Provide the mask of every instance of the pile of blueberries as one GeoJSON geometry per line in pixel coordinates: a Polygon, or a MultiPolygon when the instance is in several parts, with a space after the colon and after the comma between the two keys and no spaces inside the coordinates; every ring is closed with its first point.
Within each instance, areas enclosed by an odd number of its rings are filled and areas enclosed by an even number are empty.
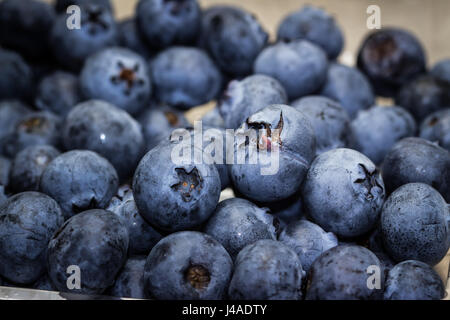
{"type": "Polygon", "coordinates": [[[139,0],[134,17],[116,22],[110,0],[57,0],[52,4],[35,0],[2,0],[0,10],[0,285],[79,293],[155,299],[442,299],[445,295],[445,285],[433,268],[449,252],[450,238],[450,60],[444,60],[427,69],[426,54],[417,37],[401,28],[384,28],[370,33],[361,45],[355,68],[336,61],[344,45],[344,36],[333,17],[320,8],[308,5],[282,19],[275,42],[271,42],[259,19],[242,8],[217,5],[202,10],[196,0],[139,0]],[[215,137],[225,137],[232,128],[237,136],[258,128],[262,139],[279,149],[279,168],[275,174],[261,175],[261,163],[232,164],[211,162],[177,164],[172,161],[173,149],[183,142],[169,138],[175,129],[194,132],[183,111],[216,99],[217,107],[202,119],[204,128],[212,128],[193,149],[210,158],[207,146],[215,137]],[[376,106],[377,96],[392,98],[396,106],[376,106]],[[219,202],[221,191],[231,187],[236,197],[219,202]],[[75,25],[80,12],[80,29],[75,25]],[[272,137],[275,128],[281,133],[272,137]]]}

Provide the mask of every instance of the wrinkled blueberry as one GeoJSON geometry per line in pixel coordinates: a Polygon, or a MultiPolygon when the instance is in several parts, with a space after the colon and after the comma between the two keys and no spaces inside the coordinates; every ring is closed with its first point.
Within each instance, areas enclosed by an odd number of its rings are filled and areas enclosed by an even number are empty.
{"type": "Polygon", "coordinates": [[[359,111],[356,117],[351,124],[351,128],[353,132],[355,141],[354,148],[368,157],[376,164],[380,164],[386,155],[396,142],[404,138],[414,136],[417,128],[415,121],[411,114],[401,107],[394,106],[390,107],[378,106],[374,106],[369,109],[359,111]]]}
{"type": "Polygon", "coordinates": [[[431,114],[423,121],[420,127],[420,137],[433,142],[437,142],[442,147],[450,151],[450,108],[446,108],[431,114]]]}
{"type": "Polygon", "coordinates": [[[48,196],[41,193],[33,192],[24,192],[11,197],[0,207],[0,275],[15,283],[22,284],[30,284],[37,280],[45,271],[46,266],[45,259],[47,250],[47,246],[52,236],[64,222],[63,215],[60,208],[56,202],[48,196]]]}
{"type": "Polygon", "coordinates": [[[226,90],[219,101],[217,106],[224,119],[225,127],[235,129],[239,127],[249,117],[253,114],[272,104],[286,104],[288,101],[286,92],[279,81],[266,75],[260,75],[256,74],[247,77],[240,81],[236,80],[230,82],[226,90]]]}
{"type": "Polygon", "coordinates": [[[100,294],[113,284],[116,276],[126,261],[127,257],[128,237],[128,231],[119,218],[112,213],[104,210],[95,209],[83,212],[66,221],[53,237],[48,245],[47,262],[48,273],[52,282],[59,291],[86,294],[100,294]],[[69,290],[67,283],[71,274],[67,272],[69,266],[75,266],[79,268],[80,282],[81,289],[74,288],[69,290]]]}
{"type": "Polygon", "coordinates": [[[372,84],[377,95],[390,97],[394,97],[401,86],[419,74],[425,72],[426,64],[426,59],[424,50],[418,39],[411,33],[405,30],[397,28],[384,28],[368,35],[360,47],[357,60],[358,67],[368,78],[372,84]]]}
{"type": "Polygon", "coordinates": [[[108,161],[92,151],[82,150],[84,151],[76,150],[64,153],[57,157],[47,166],[42,174],[40,182],[40,190],[50,196],[58,202],[61,207],[66,218],[72,216],[88,209],[101,208],[105,208],[118,189],[118,177],[114,168],[108,161]]]}
{"type": "Polygon", "coordinates": [[[299,259],[296,253],[287,246],[280,242],[272,240],[260,240],[245,247],[238,255],[235,263],[235,267],[228,291],[229,298],[233,300],[299,300],[302,295],[301,290],[302,280],[304,273],[299,259]]]}
{"type": "Polygon", "coordinates": [[[314,261],[324,252],[329,249],[338,245],[338,239],[333,233],[325,231],[317,225],[306,220],[299,221],[296,221],[289,224],[284,228],[279,237],[278,240],[286,245],[296,252],[299,258],[304,271],[308,272],[314,261]]]}
{"type": "Polygon", "coordinates": [[[241,250],[246,246],[262,239],[269,239],[276,240],[277,236],[277,222],[267,209],[261,208],[247,200],[238,198],[233,198],[222,201],[218,206],[215,211],[204,228],[204,232],[211,236],[221,243],[233,259],[234,259],[241,250]]]}
{"type": "Polygon", "coordinates": [[[96,152],[110,161],[116,169],[119,176],[122,180],[130,177],[133,173],[143,153],[144,145],[144,140],[140,124],[124,111],[109,103],[99,100],[91,100],[82,103],[74,107],[65,120],[63,131],[63,139],[64,145],[67,150],[78,149],[86,149],[96,152]]]}
{"type": "Polygon", "coordinates": [[[410,183],[400,187],[389,196],[383,207],[381,218],[381,229],[384,246],[392,258],[397,261],[411,260],[418,260],[433,265],[437,264],[446,254],[449,249],[450,243],[450,212],[445,201],[439,193],[427,184],[419,183],[410,183]]]}
{"type": "Polygon", "coordinates": [[[298,39],[303,39],[308,40],[320,46],[327,54],[330,59],[335,59],[340,53],[344,44],[344,40],[342,32],[340,28],[336,23],[334,18],[323,9],[310,5],[306,5],[300,9],[286,16],[281,22],[278,28],[277,36],[278,40],[285,41],[290,41],[298,39]]]}
{"type": "Polygon", "coordinates": [[[0,100],[9,99],[25,99],[29,98],[30,93],[32,86],[32,76],[33,78],[32,70],[22,57],[15,52],[0,48],[0,100]]]}
{"type": "Polygon", "coordinates": [[[348,238],[363,235],[374,227],[378,219],[384,201],[385,193],[384,183],[376,167],[370,159],[355,150],[340,148],[329,151],[318,156],[312,164],[305,179],[302,189],[302,196],[306,210],[317,224],[321,226],[324,230],[332,232],[341,237],[348,238]]]}
{"type": "Polygon", "coordinates": [[[113,296],[118,297],[140,299],[146,299],[146,294],[144,284],[144,269],[146,261],[146,256],[135,256],[128,259],[116,278],[113,287],[107,293],[113,296]]]}
{"type": "Polygon", "coordinates": [[[340,104],[328,98],[320,96],[307,96],[291,103],[291,105],[306,116],[312,124],[316,138],[316,156],[332,149],[352,146],[354,141],[352,131],[350,125],[350,120],[347,113],[340,104]]]}
{"type": "Polygon", "coordinates": [[[258,56],[254,65],[254,72],[270,76],[278,80],[284,87],[290,100],[296,99],[306,95],[312,94],[318,90],[325,82],[327,75],[328,61],[326,55],[321,48],[306,40],[295,40],[291,42],[279,42],[264,49],[258,56]]]}
{"type": "Polygon", "coordinates": [[[113,212],[119,217],[120,217],[128,229],[129,237],[129,244],[128,251],[130,255],[148,254],[153,247],[163,236],[146,222],[139,213],[134,200],[133,193],[129,186],[125,185],[118,189],[117,195],[112,198],[106,210],[113,212]]]}
{"type": "Polygon", "coordinates": [[[153,61],[150,68],[153,81],[156,99],[161,102],[184,109],[188,109],[192,107],[206,103],[217,96],[222,86],[222,75],[214,63],[204,51],[196,48],[186,47],[172,47],[159,53],[153,61]]]}
{"type": "Polygon", "coordinates": [[[440,192],[443,197],[450,202],[450,153],[436,144],[420,138],[405,138],[396,143],[387,154],[381,167],[381,170],[386,187],[387,194],[389,194],[399,187],[405,184],[415,182],[427,183],[440,192]]]}
{"type": "Polygon", "coordinates": [[[313,129],[308,119],[302,113],[287,105],[271,105],[249,117],[235,133],[235,163],[231,165],[230,176],[234,186],[238,191],[250,199],[261,202],[274,202],[288,198],[298,191],[315,154],[315,137],[313,129]]]}
{"type": "Polygon", "coordinates": [[[336,101],[345,109],[351,118],[354,118],[359,110],[367,109],[375,103],[375,97],[371,85],[365,76],[357,69],[347,66],[335,63],[332,63],[328,69],[327,78],[325,84],[322,88],[320,94],[336,101]]]}
{"type": "Polygon", "coordinates": [[[168,300],[197,300],[201,299],[216,300],[224,298],[227,287],[230,280],[233,267],[232,259],[221,244],[208,235],[199,232],[186,231],[175,233],[164,238],[154,247],[147,258],[144,273],[144,279],[148,294],[157,299],[168,300]]]}
{"type": "Polygon", "coordinates": [[[384,272],[380,272],[380,288],[375,287],[372,289],[368,286],[369,278],[373,273],[369,267],[377,267],[383,269],[379,260],[370,250],[363,247],[355,245],[340,245],[330,249],[317,258],[310,269],[308,286],[306,300],[376,300],[381,299],[383,295],[384,279],[384,272]]]}

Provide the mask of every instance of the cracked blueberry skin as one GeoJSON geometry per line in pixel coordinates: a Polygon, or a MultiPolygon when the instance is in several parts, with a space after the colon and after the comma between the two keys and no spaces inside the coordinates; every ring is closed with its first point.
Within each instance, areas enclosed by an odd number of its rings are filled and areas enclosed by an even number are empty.
{"type": "Polygon", "coordinates": [[[220,202],[215,211],[204,228],[204,232],[208,234],[221,243],[234,260],[240,251],[246,246],[262,239],[267,239],[276,240],[277,234],[278,221],[270,213],[267,209],[261,208],[247,200],[238,198],[232,198],[220,202]]]}
{"type": "Polygon", "coordinates": [[[131,177],[144,151],[144,139],[140,124],[126,112],[109,103],[99,100],[90,100],[75,106],[65,119],[64,127],[62,131],[64,145],[67,150],[80,149],[84,149],[94,151],[109,160],[116,169],[121,181],[131,177]]]}
{"type": "Polygon", "coordinates": [[[321,48],[306,40],[295,40],[291,42],[279,42],[265,48],[258,56],[254,64],[254,72],[260,74],[264,74],[272,77],[278,80],[286,90],[290,101],[315,92],[325,83],[327,76],[328,61],[326,55],[321,48]]]}
{"type": "Polygon", "coordinates": [[[350,120],[346,110],[344,110],[340,104],[328,98],[320,96],[307,96],[291,103],[292,107],[303,113],[309,120],[313,126],[316,138],[316,155],[320,154],[333,149],[352,146],[354,142],[353,134],[350,125],[350,120]]]}
{"type": "Polygon", "coordinates": [[[394,97],[401,86],[426,70],[426,58],[424,50],[419,40],[410,32],[402,29],[394,28],[384,28],[368,35],[362,44],[359,50],[357,61],[358,68],[367,76],[374,88],[376,94],[381,96],[390,97],[394,97]]]}
{"type": "Polygon", "coordinates": [[[151,81],[148,72],[148,66],[142,57],[135,53],[125,48],[114,47],[102,50],[88,58],[85,63],[80,75],[80,90],[85,99],[95,99],[107,101],[126,111],[131,114],[138,114],[148,103],[152,92],[151,81]]]}
{"type": "Polygon", "coordinates": [[[356,245],[339,245],[328,250],[321,255],[314,262],[310,270],[306,300],[381,300],[383,295],[384,282],[385,278],[380,262],[376,255],[366,248],[356,245]],[[367,273],[368,266],[376,266],[380,268],[381,284],[381,289],[369,289],[367,284],[369,276],[374,273],[367,273]]]}
{"type": "Polygon", "coordinates": [[[351,130],[353,131],[355,141],[354,148],[368,157],[376,164],[380,164],[386,155],[396,142],[404,138],[414,136],[416,132],[417,128],[416,122],[410,113],[401,107],[394,106],[390,107],[380,106],[375,106],[365,110],[361,110],[351,124],[351,130]]]}
{"type": "Polygon", "coordinates": [[[395,100],[397,105],[401,106],[410,112],[414,116],[417,121],[421,121],[430,114],[439,110],[450,106],[450,84],[442,81],[430,75],[422,75],[408,82],[403,86],[401,87],[395,100]]]}
{"type": "Polygon", "coordinates": [[[166,105],[156,105],[148,109],[138,117],[139,124],[141,124],[146,147],[144,149],[148,152],[162,141],[169,139],[174,130],[180,128],[187,128],[191,126],[185,117],[183,112],[166,105]]]}
{"type": "Polygon", "coordinates": [[[235,262],[234,272],[228,290],[228,295],[231,300],[300,300],[302,296],[301,289],[304,272],[300,261],[296,253],[287,246],[280,242],[266,239],[267,240],[260,240],[247,246],[240,251],[235,262]]]}
{"type": "Polygon", "coordinates": [[[386,281],[384,296],[384,300],[440,300],[444,298],[445,294],[445,287],[439,275],[428,265],[419,261],[409,260],[398,264],[389,271],[386,281]]]}
{"type": "Polygon", "coordinates": [[[66,13],[67,8],[71,5],[83,6],[89,3],[93,3],[97,5],[102,6],[109,10],[110,10],[112,13],[114,9],[112,5],[110,0],[56,0],[55,3],[55,8],[58,13],[66,13]]]}
{"type": "Polygon", "coordinates": [[[323,9],[310,5],[306,5],[299,10],[290,14],[283,18],[278,28],[277,35],[277,39],[280,41],[292,41],[298,39],[305,39],[321,47],[327,54],[329,59],[333,60],[339,56],[344,44],[344,38],[341,30],[332,16],[323,9]]]}
{"type": "Polygon", "coordinates": [[[32,70],[30,67],[20,55],[12,51],[0,48],[0,100],[13,99],[25,99],[29,98],[30,93],[32,90],[32,81],[33,75],[32,70]]]}
{"type": "Polygon", "coordinates": [[[430,71],[430,74],[441,81],[445,82],[449,84],[450,84],[450,59],[445,59],[436,63],[430,71]]]}
{"type": "Polygon", "coordinates": [[[379,217],[385,196],[385,189],[382,177],[373,162],[361,153],[350,149],[340,148],[329,151],[318,156],[311,165],[302,187],[302,197],[306,210],[315,222],[321,226],[324,230],[335,233],[338,237],[351,238],[363,235],[374,227],[379,217]]]}
{"type": "Polygon", "coordinates": [[[419,182],[428,184],[440,192],[443,197],[449,202],[450,200],[450,152],[431,142],[421,138],[409,138],[403,139],[396,143],[386,156],[381,167],[381,170],[386,187],[387,194],[391,193],[399,187],[408,183],[419,182]]]}
{"type": "Polygon", "coordinates": [[[287,105],[271,105],[249,117],[235,133],[235,163],[231,165],[230,175],[233,185],[238,192],[253,201],[269,203],[287,199],[298,191],[315,154],[315,137],[313,129],[308,119],[302,113],[287,105]]]}
{"type": "Polygon", "coordinates": [[[219,70],[205,51],[197,48],[176,46],[165,50],[158,54],[151,64],[150,69],[151,76],[153,80],[156,99],[160,102],[183,109],[189,109],[192,107],[206,103],[215,98],[219,93],[222,87],[222,76],[219,70]]]}
{"type": "Polygon", "coordinates": [[[78,83],[78,78],[76,75],[62,71],[57,71],[44,77],[38,85],[34,103],[39,110],[43,110],[51,112],[64,118],[74,106],[79,103],[82,99],[78,83]]]}
{"type": "Polygon", "coordinates": [[[227,88],[218,102],[217,106],[224,120],[226,128],[236,129],[249,117],[269,105],[276,104],[285,104],[288,102],[287,95],[285,90],[279,81],[269,76],[256,74],[249,76],[241,80],[234,80],[229,83],[227,88]]]}
{"type": "Polygon", "coordinates": [[[62,154],[51,161],[42,174],[40,182],[40,190],[50,196],[58,202],[66,218],[68,218],[85,210],[97,208],[105,208],[118,189],[118,177],[114,168],[106,159],[91,151],[83,150],[74,150],[62,154]]]}
{"type": "Polygon", "coordinates": [[[5,139],[14,132],[17,125],[22,119],[25,116],[32,112],[28,106],[17,100],[5,100],[0,102],[0,150],[0,154],[4,147],[5,139]]]}
{"type": "Polygon", "coordinates": [[[0,262],[0,275],[12,282],[19,284],[30,284],[39,279],[44,274],[46,267],[45,259],[47,250],[47,246],[53,235],[64,222],[62,211],[56,202],[45,194],[34,192],[24,192],[13,196],[0,206],[0,262]]]}
{"type": "Polygon", "coordinates": [[[374,105],[375,101],[375,96],[371,85],[365,75],[355,68],[336,63],[332,63],[328,69],[327,78],[325,83],[321,90],[320,94],[336,101],[346,110],[351,119],[355,117],[358,111],[366,109],[374,105]]]}
{"type": "Polygon", "coordinates": [[[158,48],[164,48],[178,44],[190,44],[195,41],[200,31],[201,23],[201,10],[197,0],[140,0],[137,6],[136,11],[137,26],[144,39],[150,46],[158,48]]]}
{"type": "Polygon", "coordinates": [[[52,146],[46,145],[36,145],[27,147],[17,154],[12,163],[11,167],[9,188],[15,193],[30,191],[39,191],[39,183],[43,172],[49,163],[55,158],[60,155],[60,152],[52,146]]]}
{"type": "Polygon", "coordinates": [[[116,297],[125,298],[142,299],[146,299],[147,297],[144,284],[144,269],[146,261],[147,256],[135,256],[129,258],[126,262],[124,266],[116,278],[114,284],[112,288],[108,290],[108,294],[116,297]]]}
{"type": "Polygon", "coordinates": [[[56,16],[54,9],[49,3],[33,0],[5,0],[0,3],[0,44],[4,47],[19,52],[31,59],[38,59],[47,57],[51,52],[49,44],[48,36],[56,16]]]}
{"type": "Polygon", "coordinates": [[[198,226],[207,220],[213,212],[218,202],[221,189],[221,181],[216,167],[206,153],[201,152],[203,160],[201,164],[194,164],[192,160],[192,154],[185,151],[183,146],[196,153],[199,151],[187,144],[174,142],[163,142],[146,154],[139,164],[134,175],[132,187],[136,204],[141,215],[150,223],[160,229],[171,232],[189,229],[198,226]]]}
{"type": "Polygon", "coordinates": [[[84,62],[87,57],[105,48],[117,45],[118,41],[118,28],[112,14],[109,9],[101,5],[89,2],[80,5],[81,13],[81,18],[80,29],[68,29],[67,24],[68,15],[64,12],[59,14],[54,23],[50,35],[50,40],[53,51],[53,55],[60,64],[71,70],[78,71],[82,68],[84,62]]]}
{"type": "Polygon", "coordinates": [[[267,33],[254,15],[239,7],[219,5],[220,6],[212,6],[203,12],[202,23],[202,33],[199,41],[201,46],[207,50],[224,73],[237,78],[246,76],[252,73],[253,64],[257,56],[265,46],[269,37],[267,33]]]}
{"type": "Polygon", "coordinates": [[[120,46],[126,48],[130,49],[132,51],[137,53],[141,56],[147,60],[151,58],[154,54],[155,49],[152,48],[145,43],[144,40],[137,27],[137,20],[133,17],[122,20],[118,25],[118,41],[120,46]]]}
{"type": "Polygon", "coordinates": [[[116,215],[106,210],[95,209],[83,212],[66,221],[49,242],[47,256],[47,267],[49,276],[52,282],[59,291],[83,294],[100,294],[114,284],[114,279],[126,261],[129,238],[127,228],[116,215]],[[70,290],[67,286],[67,281],[70,274],[66,273],[68,266],[79,266],[81,278],[81,288],[70,290]]]}
{"type": "Polygon", "coordinates": [[[438,142],[439,145],[444,148],[448,151],[450,151],[450,108],[447,108],[440,111],[435,112],[429,115],[422,123],[420,127],[420,137],[424,139],[428,140],[432,142],[438,142]]]}
{"type": "Polygon", "coordinates": [[[154,246],[163,236],[145,221],[138,211],[133,195],[133,193],[129,186],[125,185],[120,187],[116,195],[111,200],[106,210],[110,211],[120,217],[128,229],[129,235],[129,244],[128,251],[129,255],[148,254],[154,246]]]}
{"type": "Polygon", "coordinates": [[[296,252],[300,260],[303,270],[307,273],[315,260],[324,252],[338,245],[338,239],[333,233],[324,231],[321,227],[307,220],[302,220],[293,222],[287,225],[279,235],[278,240],[289,247],[296,252]]]}
{"type": "Polygon", "coordinates": [[[232,273],[233,263],[231,258],[223,246],[209,235],[203,233],[191,231],[185,231],[172,234],[162,239],[152,250],[147,258],[144,274],[145,287],[149,296],[161,300],[219,300],[224,298],[232,273]]]}
{"type": "Polygon", "coordinates": [[[16,125],[14,130],[6,139],[4,145],[4,154],[10,157],[14,157],[22,150],[29,146],[44,145],[50,145],[58,148],[61,143],[61,134],[62,122],[59,117],[47,111],[42,111],[38,112],[32,112],[24,116],[16,125]]]}
{"type": "Polygon", "coordinates": [[[419,183],[410,183],[400,187],[389,196],[383,207],[381,218],[381,229],[384,246],[389,254],[395,261],[414,260],[418,260],[433,265],[437,264],[446,254],[449,249],[450,243],[450,212],[448,206],[442,196],[437,191],[427,184],[419,183]]]}

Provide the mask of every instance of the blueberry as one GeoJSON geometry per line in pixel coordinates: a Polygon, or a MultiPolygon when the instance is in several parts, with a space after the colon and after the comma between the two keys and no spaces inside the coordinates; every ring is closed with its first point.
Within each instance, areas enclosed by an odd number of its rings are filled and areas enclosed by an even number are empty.
{"type": "Polygon", "coordinates": [[[128,242],[128,231],[119,218],[112,213],[104,210],[96,209],[83,212],[66,221],[53,237],[48,246],[47,263],[48,273],[52,282],[59,291],[86,294],[100,294],[113,284],[116,276],[126,261],[128,242]],[[69,289],[67,284],[70,280],[70,273],[66,272],[70,266],[78,266],[80,273],[80,288],[69,289]]]}
{"type": "Polygon", "coordinates": [[[303,39],[308,40],[320,46],[327,54],[330,59],[334,59],[339,56],[344,44],[343,34],[340,28],[336,23],[333,17],[324,10],[320,8],[310,5],[305,5],[303,8],[288,15],[282,20],[278,28],[277,36],[278,40],[285,41],[290,41],[298,39],[303,39]]]}
{"type": "Polygon", "coordinates": [[[296,221],[289,224],[284,228],[279,237],[278,240],[286,245],[296,252],[299,258],[304,271],[308,272],[314,261],[324,252],[329,249],[338,245],[338,239],[333,233],[324,231],[320,226],[306,220],[299,221],[296,221]]]}
{"type": "Polygon", "coordinates": [[[265,75],[251,75],[240,81],[236,80],[230,82],[226,90],[223,94],[217,105],[222,116],[223,116],[226,128],[237,129],[249,117],[253,114],[272,104],[286,104],[288,101],[286,92],[278,80],[265,75]]]}
{"type": "Polygon", "coordinates": [[[194,42],[200,30],[201,24],[201,11],[199,5],[196,0],[140,0],[136,8],[136,13],[137,25],[144,39],[152,46],[158,48],[165,48],[177,44],[190,44],[194,42]]]}
{"type": "Polygon", "coordinates": [[[147,223],[142,217],[138,211],[133,195],[133,193],[129,186],[126,185],[119,188],[117,195],[112,198],[106,210],[110,211],[120,217],[128,229],[129,235],[129,244],[128,251],[130,255],[148,254],[153,247],[162,237],[162,235],[147,223]]]}
{"type": "Polygon", "coordinates": [[[56,288],[52,283],[47,273],[46,273],[38,279],[33,285],[33,289],[48,291],[56,291],[56,288]]]}
{"type": "Polygon", "coordinates": [[[348,112],[350,118],[354,118],[359,110],[367,109],[375,103],[375,97],[371,85],[366,77],[357,69],[347,66],[335,63],[334,63],[329,66],[326,82],[322,88],[320,94],[336,101],[348,112]]]}
{"type": "Polygon", "coordinates": [[[82,103],[74,107],[65,120],[63,131],[63,139],[64,145],[67,150],[74,149],[85,149],[97,152],[111,162],[122,180],[129,178],[133,173],[143,153],[144,144],[144,140],[139,123],[124,111],[106,102],[99,100],[91,100],[82,103]]]}
{"type": "Polygon", "coordinates": [[[108,161],[92,151],[83,151],[76,150],[64,153],[54,159],[45,169],[41,177],[40,184],[40,190],[55,199],[60,205],[66,217],[69,217],[88,209],[99,208],[105,208],[118,189],[118,179],[117,174],[113,167],[108,161]]]}
{"type": "Polygon", "coordinates": [[[185,230],[199,225],[206,221],[213,212],[219,200],[221,185],[219,174],[211,159],[205,153],[201,152],[203,160],[201,164],[194,164],[191,153],[183,152],[179,159],[173,158],[185,143],[163,142],[148,152],[140,162],[134,176],[133,183],[133,190],[136,203],[140,214],[150,223],[163,230],[172,231],[185,230]]]}
{"type": "Polygon", "coordinates": [[[450,243],[450,211],[445,201],[439,193],[429,185],[421,183],[410,183],[400,187],[389,196],[383,207],[381,218],[381,227],[383,242],[386,249],[392,258],[397,261],[411,260],[409,259],[418,260],[433,265],[437,264],[446,254],[449,249],[450,243]]]}
{"type": "Polygon", "coordinates": [[[400,107],[394,106],[390,107],[378,106],[374,106],[369,109],[360,111],[352,122],[351,127],[354,134],[355,144],[355,149],[359,151],[368,157],[376,164],[380,164],[388,152],[396,142],[404,138],[414,136],[416,132],[416,124],[414,119],[409,112],[400,107]]]}
{"type": "Polygon", "coordinates": [[[315,222],[327,231],[332,232],[341,237],[348,238],[360,236],[371,230],[376,224],[384,201],[385,193],[384,183],[376,167],[370,159],[355,150],[339,148],[324,153],[318,156],[311,165],[302,187],[302,196],[306,210],[315,222]]]}
{"type": "Polygon", "coordinates": [[[110,0],[56,0],[55,3],[55,7],[56,11],[62,13],[66,13],[68,7],[72,5],[75,5],[80,6],[85,5],[89,3],[93,3],[97,5],[102,6],[109,10],[113,13],[113,7],[110,0]]]}
{"type": "Polygon", "coordinates": [[[386,280],[386,286],[384,294],[384,300],[439,300],[444,298],[445,294],[445,288],[439,275],[428,265],[419,261],[409,260],[398,264],[390,271],[386,280]]]}
{"type": "Polygon", "coordinates": [[[137,53],[143,57],[143,58],[148,59],[152,57],[154,53],[154,49],[153,49],[145,43],[141,34],[137,26],[137,22],[135,18],[128,18],[121,21],[118,26],[118,41],[120,46],[131,50],[137,53]]]}
{"type": "Polygon", "coordinates": [[[246,246],[262,239],[269,239],[276,240],[277,236],[277,222],[267,209],[261,208],[247,200],[238,198],[232,198],[220,202],[215,211],[204,228],[204,232],[211,236],[221,243],[233,259],[234,259],[241,250],[246,246]]]}
{"type": "Polygon", "coordinates": [[[42,1],[30,0],[5,0],[0,3],[0,44],[4,47],[17,51],[26,56],[33,59],[37,59],[44,58],[49,55],[50,51],[49,41],[48,40],[50,31],[56,16],[54,9],[50,4],[42,1]]]}
{"type": "Polygon", "coordinates": [[[235,263],[235,267],[228,291],[229,298],[233,300],[299,300],[302,295],[301,290],[302,280],[304,273],[299,259],[296,253],[291,249],[282,243],[272,240],[260,240],[247,246],[239,252],[235,263]]]}
{"type": "Polygon", "coordinates": [[[84,61],[87,57],[104,48],[117,45],[118,39],[118,35],[117,26],[113,16],[109,9],[98,4],[93,3],[87,2],[80,6],[81,12],[81,18],[80,29],[69,29],[67,26],[67,20],[69,16],[65,13],[59,14],[54,23],[50,35],[50,41],[53,49],[53,53],[58,62],[71,70],[78,71],[83,65],[84,61]]]}
{"type": "Polygon", "coordinates": [[[340,104],[328,98],[320,96],[307,96],[291,103],[291,105],[306,116],[312,124],[316,138],[316,156],[332,149],[352,146],[354,141],[352,131],[350,125],[350,120],[347,113],[340,104]]]}
{"type": "Polygon", "coordinates": [[[175,233],[164,238],[154,247],[147,258],[144,273],[144,279],[148,294],[157,299],[168,300],[197,300],[201,299],[214,300],[223,299],[232,274],[233,263],[229,255],[221,244],[208,235],[199,232],[185,231],[175,233]]]}
{"type": "Polygon", "coordinates": [[[290,197],[286,199],[280,201],[269,203],[261,203],[257,205],[268,207],[270,210],[271,214],[278,218],[280,222],[286,224],[295,221],[297,221],[304,218],[303,202],[300,196],[299,192],[290,197]]]}
{"type": "Polygon", "coordinates": [[[37,280],[40,276],[44,274],[46,268],[45,259],[47,250],[47,246],[51,238],[64,221],[62,212],[56,201],[41,193],[33,192],[25,192],[13,196],[0,206],[0,275],[5,278],[15,283],[22,284],[30,284],[37,280]]]}
{"type": "Polygon", "coordinates": [[[131,51],[124,48],[115,47],[102,50],[88,58],[80,74],[80,89],[83,96],[87,99],[98,99],[107,101],[132,114],[136,114],[148,105],[152,90],[147,65],[143,58],[131,51]]]}
{"type": "Polygon", "coordinates": [[[60,139],[62,122],[58,116],[46,111],[39,112],[33,112],[26,115],[19,122],[16,126],[14,131],[7,137],[4,146],[4,152],[8,157],[13,157],[28,146],[45,145],[49,145],[59,148],[62,139],[60,139]]]}
{"type": "Polygon", "coordinates": [[[396,143],[386,156],[383,162],[381,169],[387,192],[389,194],[399,187],[405,184],[415,182],[427,183],[440,192],[443,197],[450,202],[450,153],[446,150],[431,142],[420,138],[405,138],[396,143]]]}
{"type": "Polygon", "coordinates": [[[130,257],[126,262],[124,266],[116,278],[113,286],[108,293],[113,296],[118,297],[130,298],[139,299],[146,299],[146,294],[144,284],[144,269],[146,261],[146,256],[136,256],[134,257],[130,257]]]}
{"type": "Polygon", "coordinates": [[[450,84],[450,59],[444,59],[435,64],[433,68],[432,68],[430,72],[433,76],[441,81],[445,82],[449,84],[450,84]]]}
{"type": "Polygon", "coordinates": [[[383,266],[386,276],[390,269],[391,269],[396,265],[395,261],[391,258],[387,252],[383,243],[383,239],[381,229],[380,223],[378,223],[377,226],[371,234],[367,242],[368,249],[372,251],[378,258],[383,266]]]}
{"type": "Polygon", "coordinates": [[[230,6],[213,6],[204,11],[202,21],[202,33],[200,43],[211,55],[223,71],[233,77],[241,77],[251,74],[254,61],[266,44],[268,40],[268,34],[254,15],[241,8],[230,6]]]}
{"type": "Polygon", "coordinates": [[[9,180],[11,165],[11,161],[7,158],[0,156],[0,204],[6,200],[7,199],[7,195],[5,190],[8,186],[9,184],[9,180]]]}
{"type": "Polygon", "coordinates": [[[426,59],[424,50],[419,40],[411,33],[405,30],[397,28],[384,28],[368,35],[360,47],[357,60],[358,68],[368,77],[374,88],[376,94],[381,96],[394,97],[401,86],[416,76],[424,72],[426,67],[426,59]]]}
{"type": "Polygon", "coordinates": [[[156,105],[158,106],[153,106],[140,115],[138,119],[142,127],[146,147],[146,151],[149,151],[162,141],[169,139],[173,131],[174,130],[180,128],[186,128],[190,126],[188,121],[182,112],[166,105],[156,105]]]}
{"type": "Polygon", "coordinates": [[[438,142],[440,146],[450,151],[450,108],[446,108],[431,114],[423,121],[420,127],[420,137],[433,142],[438,142]]]}
{"type": "Polygon", "coordinates": [[[312,265],[309,276],[309,286],[306,298],[308,300],[377,300],[382,298],[384,283],[384,273],[380,272],[380,289],[376,288],[371,289],[368,285],[369,279],[371,275],[369,267],[374,266],[378,267],[382,269],[379,259],[369,250],[363,247],[355,245],[340,245],[330,249],[317,258],[312,265]]]}
{"type": "Polygon", "coordinates": [[[217,96],[222,86],[222,75],[214,63],[204,51],[196,48],[186,47],[172,47],[163,51],[155,57],[151,65],[151,75],[154,83],[155,97],[161,102],[184,109],[188,109],[192,107],[206,103],[217,96]]]}
{"type": "Polygon", "coordinates": [[[33,145],[24,149],[17,154],[12,163],[10,174],[10,183],[9,188],[15,193],[27,191],[38,191],[41,177],[44,170],[53,159],[60,155],[60,152],[52,146],[46,145],[39,145],[33,146],[33,145]]]}
{"type": "Polygon", "coordinates": [[[235,141],[235,162],[231,167],[230,175],[235,188],[241,193],[252,200],[262,202],[274,202],[288,198],[298,191],[315,154],[315,137],[313,129],[308,119],[302,113],[287,105],[271,105],[249,117],[236,132],[235,141]]]}
{"type": "Polygon", "coordinates": [[[17,125],[22,119],[25,116],[31,112],[30,108],[19,101],[15,100],[4,100],[0,102],[0,149],[4,150],[4,145],[5,141],[14,131],[17,125]]]}
{"type": "Polygon", "coordinates": [[[225,129],[225,123],[223,118],[220,113],[219,108],[216,107],[210,111],[205,114],[201,119],[202,123],[202,125],[206,127],[219,128],[225,129]]]}
{"type": "Polygon", "coordinates": [[[67,115],[72,108],[74,106],[82,100],[78,82],[78,77],[73,74],[61,71],[57,71],[44,77],[40,82],[37,88],[37,92],[35,98],[35,104],[38,109],[52,112],[63,117],[67,115]]]}
{"type": "Polygon", "coordinates": [[[9,99],[25,99],[29,98],[30,92],[32,89],[32,76],[33,78],[32,70],[22,57],[15,52],[0,48],[0,100],[9,99]]]}
{"type": "Polygon", "coordinates": [[[419,122],[427,116],[434,112],[446,107],[450,107],[450,84],[442,81],[430,75],[422,75],[411,80],[401,87],[395,100],[398,105],[403,107],[409,111],[419,122]]]}
{"type": "Polygon", "coordinates": [[[321,48],[306,40],[295,40],[291,42],[280,42],[267,47],[258,56],[254,65],[254,72],[267,75],[279,80],[285,89],[290,100],[296,99],[306,95],[312,94],[318,90],[325,82],[327,75],[328,62],[327,57],[321,48]]]}

